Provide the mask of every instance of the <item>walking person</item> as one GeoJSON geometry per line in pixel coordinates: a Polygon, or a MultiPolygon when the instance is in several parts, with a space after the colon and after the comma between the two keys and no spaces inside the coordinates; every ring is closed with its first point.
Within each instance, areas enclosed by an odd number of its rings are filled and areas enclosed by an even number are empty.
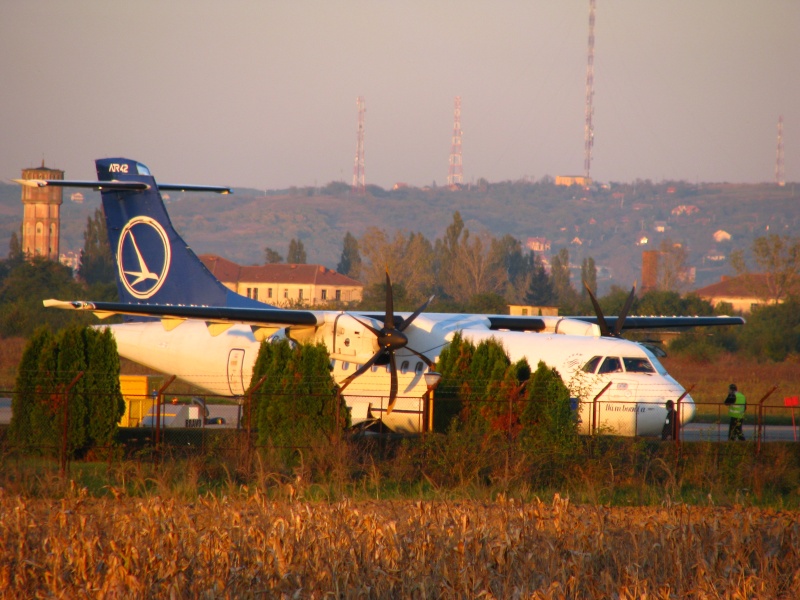
{"type": "Polygon", "coordinates": [[[672,400],[668,400],[665,405],[667,412],[666,418],[662,429],[661,440],[677,440],[677,414],[672,400]]]}
{"type": "Polygon", "coordinates": [[[725,405],[728,405],[728,409],[730,420],[728,440],[732,441],[736,440],[741,441],[746,441],[742,429],[746,406],[746,399],[743,393],[739,392],[735,382],[729,385],[729,392],[724,402],[725,405]]]}

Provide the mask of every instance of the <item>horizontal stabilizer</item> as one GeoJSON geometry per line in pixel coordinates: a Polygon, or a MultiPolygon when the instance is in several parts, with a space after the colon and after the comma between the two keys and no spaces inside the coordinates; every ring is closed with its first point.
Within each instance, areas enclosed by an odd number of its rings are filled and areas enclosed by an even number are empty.
{"type": "MultiPolygon", "coordinates": [[[[134,181],[114,181],[64,180],[24,179],[11,179],[16,183],[28,187],[66,187],[87,188],[102,191],[141,191],[150,189],[150,185],[142,182],[134,181]]],[[[232,194],[231,188],[223,186],[215,186],[172,184],[158,184],[157,189],[166,191],[211,192],[225,194],[232,194]]]]}
{"type": "Polygon", "coordinates": [[[65,187],[88,188],[103,191],[113,190],[124,191],[141,191],[150,189],[149,185],[143,182],[127,181],[103,181],[55,180],[31,179],[13,179],[12,181],[27,187],[33,187],[37,188],[48,187],[65,187]]]}

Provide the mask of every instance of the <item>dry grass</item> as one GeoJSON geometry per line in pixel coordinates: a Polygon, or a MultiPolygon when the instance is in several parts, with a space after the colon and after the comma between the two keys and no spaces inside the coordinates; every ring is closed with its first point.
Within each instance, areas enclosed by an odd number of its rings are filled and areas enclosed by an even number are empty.
{"type": "Polygon", "coordinates": [[[800,598],[800,519],[797,514],[760,509],[671,506],[656,508],[614,508],[574,506],[558,497],[550,504],[503,501],[492,503],[403,502],[318,504],[301,502],[273,502],[260,495],[200,499],[191,504],[157,498],[94,499],[79,490],[60,500],[40,500],[0,494],[0,597],[251,597],[354,598],[393,597],[582,598],[597,597],[800,598]]]}

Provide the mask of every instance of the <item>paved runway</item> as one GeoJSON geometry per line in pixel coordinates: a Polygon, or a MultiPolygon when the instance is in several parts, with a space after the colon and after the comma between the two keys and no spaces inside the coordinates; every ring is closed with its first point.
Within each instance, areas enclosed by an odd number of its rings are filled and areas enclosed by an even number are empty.
{"type": "MultiPolygon", "coordinates": [[[[728,429],[728,422],[722,423],[691,423],[681,428],[681,440],[686,441],[710,441],[714,442],[727,441],[728,429]]],[[[767,442],[779,441],[788,442],[796,441],[800,435],[800,425],[796,430],[791,426],[770,425],[763,427],[762,441],[767,442]]],[[[747,441],[753,441],[757,438],[754,424],[746,424],[743,429],[744,434],[747,441]]]]}

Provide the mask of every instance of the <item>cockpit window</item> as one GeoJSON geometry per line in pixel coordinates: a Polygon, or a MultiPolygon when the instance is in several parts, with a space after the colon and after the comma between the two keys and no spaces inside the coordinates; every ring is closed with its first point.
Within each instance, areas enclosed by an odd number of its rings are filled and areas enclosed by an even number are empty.
{"type": "Polygon", "coordinates": [[[668,374],[666,370],[660,362],[653,354],[649,356],[651,363],[654,367],[657,373],[664,376],[668,374]]]}
{"type": "Polygon", "coordinates": [[[136,163],[137,171],[139,175],[151,176],[151,174],[146,166],[140,163],[136,163]]]}
{"type": "Polygon", "coordinates": [[[655,369],[646,358],[638,357],[622,357],[626,372],[643,373],[654,373],[655,369]]]}
{"type": "Polygon", "coordinates": [[[595,372],[600,361],[603,358],[599,356],[595,356],[588,361],[584,366],[582,370],[587,373],[593,373],[595,372]]]}
{"type": "Polygon", "coordinates": [[[598,374],[604,374],[618,372],[622,372],[622,363],[618,357],[606,357],[598,370],[598,374]]]}

